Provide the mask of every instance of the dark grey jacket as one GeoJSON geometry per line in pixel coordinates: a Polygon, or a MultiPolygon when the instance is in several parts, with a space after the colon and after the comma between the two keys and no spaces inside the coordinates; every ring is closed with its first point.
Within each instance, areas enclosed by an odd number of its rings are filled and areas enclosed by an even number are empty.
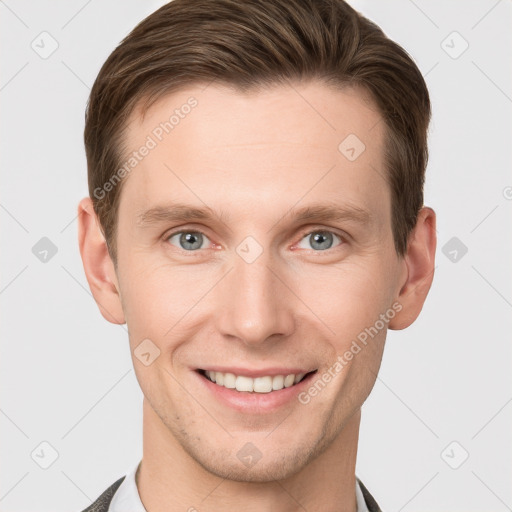
{"type": "MultiPolygon", "coordinates": [[[[111,501],[115,493],[125,477],[125,475],[116,481],[99,496],[96,501],[86,508],[83,512],[107,512],[111,501]]],[[[356,477],[359,484],[369,511],[370,512],[382,512],[379,506],[373,497],[361,481],[356,477]]]]}

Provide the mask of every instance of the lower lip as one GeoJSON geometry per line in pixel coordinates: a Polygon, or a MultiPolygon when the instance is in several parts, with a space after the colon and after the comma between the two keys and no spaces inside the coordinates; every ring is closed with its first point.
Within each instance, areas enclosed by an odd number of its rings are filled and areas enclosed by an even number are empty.
{"type": "Polygon", "coordinates": [[[307,387],[315,373],[310,373],[300,382],[290,387],[265,393],[249,392],[242,392],[215,384],[206,377],[197,371],[194,372],[203,384],[216,398],[220,402],[234,409],[244,413],[253,414],[269,413],[274,411],[286,404],[294,400],[298,402],[297,395],[307,387]]]}

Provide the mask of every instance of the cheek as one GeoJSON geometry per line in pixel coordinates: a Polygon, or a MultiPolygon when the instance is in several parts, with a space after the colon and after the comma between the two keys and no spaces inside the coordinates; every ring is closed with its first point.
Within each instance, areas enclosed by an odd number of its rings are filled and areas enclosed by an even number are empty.
{"type": "Polygon", "coordinates": [[[144,262],[133,262],[124,275],[124,281],[130,285],[125,286],[126,298],[125,296],[126,319],[130,335],[130,344],[133,352],[144,339],[150,339],[166,358],[169,354],[174,363],[181,359],[181,348],[187,344],[203,321],[204,307],[207,302],[204,297],[218,279],[217,274],[212,270],[200,272],[194,270],[193,265],[181,266],[159,262],[152,264],[149,256],[144,262]]]}
{"type": "Polygon", "coordinates": [[[301,281],[298,293],[307,307],[318,316],[319,321],[323,324],[327,334],[342,343],[349,341],[357,336],[361,330],[374,324],[381,313],[385,312],[390,306],[390,292],[389,273],[380,271],[378,263],[373,265],[368,261],[360,264],[346,264],[309,275],[307,281],[301,281]]]}
{"type": "Polygon", "coordinates": [[[140,257],[124,261],[122,276],[120,283],[123,300],[124,311],[129,330],[134,342],[139,338],[150,338],[161,339],[186,312],[186,306],[189,301],[188,297],[193,295],[187,279],[169,265],[159,265],[151,263],[151,259],[140,257]]]}

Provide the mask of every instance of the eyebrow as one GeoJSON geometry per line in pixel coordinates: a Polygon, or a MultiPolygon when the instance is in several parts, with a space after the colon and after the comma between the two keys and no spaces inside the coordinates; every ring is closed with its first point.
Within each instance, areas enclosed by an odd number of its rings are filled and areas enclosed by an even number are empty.
{"type": "MultiPolygon", "coordinates": [[[[197,207],[190,205],[179,203],[174,203],[166,205],[158,205],[150,208],[136,215],[136,225],[143,229],[164,223],[179,222],[189,222],[197,220],[210,220],[215,219],[224,223],[223,218],[227,217],[224,211],[218,212],[209,207],[197,207]]],[[[373,218],[372,214],[367,210],[355,205],[341,205],[328,203],[310,205],[297,209],[292,208],[275,223],[274,226],[280,222],[284,217],[292,216],[295,222],[314,221],[352,221],[363,225],[371,222],[373,218]]]]}

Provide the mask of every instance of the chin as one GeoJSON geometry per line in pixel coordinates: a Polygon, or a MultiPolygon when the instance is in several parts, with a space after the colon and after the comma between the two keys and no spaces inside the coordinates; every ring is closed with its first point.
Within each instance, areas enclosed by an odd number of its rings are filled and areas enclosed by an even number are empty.
{"type": "Polygon", "coordinates": [[[312,445],[313,439],[309,436],[301,445],[290,444],[275,446],[269,440],[261,439],[250,442],[251,436],[246,434],[243,441],[238,441],[236,449],[229,447],[221,448],[213,442],[207,449],[204,445],[204,439],[192,446],[188,445],[182,446],[196,462],[204,469],[215,476],[237,482],[244,482],[263,483],[286,479],[298,473],[323,451],[329,443],[326,439],[312,445]],[[253,455],[254,460],[244,461],[246,454],[253,455]]]}
{"type": "Polygon", "coordinates": [[[198,461],[207,471],[221,478],[237,482],[258,483],[266,483],[286,479],[297,473],[305,466],[307,461],[302,462],[295,459],[284,459],[280,456],[274,456],[273,460],[259,461],[252,467],[244,467],[243,464],[237,462],[230,464],[225,461],[198,461]]]}

